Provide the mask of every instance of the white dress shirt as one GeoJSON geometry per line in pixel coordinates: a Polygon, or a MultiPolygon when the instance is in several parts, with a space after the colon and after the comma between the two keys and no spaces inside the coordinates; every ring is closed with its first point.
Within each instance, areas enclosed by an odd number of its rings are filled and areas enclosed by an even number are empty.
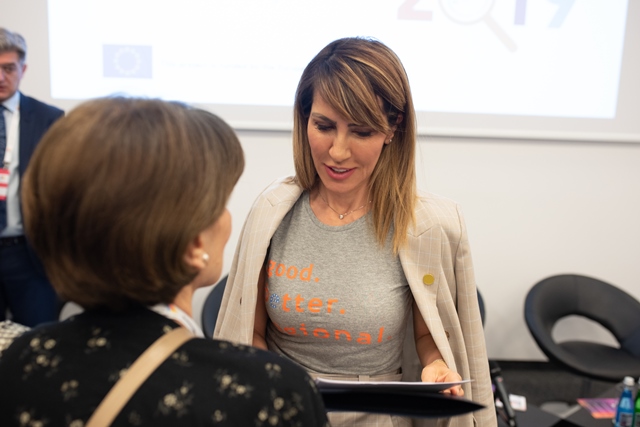
{"type": "Polygon", "coordinates": [[[7,198],[7,226],[4,230],[0,231],[0,237],[18,236],[23,234],[22,217],[21,217],[19,197],[19,187],[20,179],[18,167],[19,165],[19,127],[20,115],[19,108],[20,94],[17,90],[16,93],[2,104],[5,107],[3,111],[6,125],[6,138],[7,150],[10,150],[10,160],[8,167],[10,173],[7,198]]]}

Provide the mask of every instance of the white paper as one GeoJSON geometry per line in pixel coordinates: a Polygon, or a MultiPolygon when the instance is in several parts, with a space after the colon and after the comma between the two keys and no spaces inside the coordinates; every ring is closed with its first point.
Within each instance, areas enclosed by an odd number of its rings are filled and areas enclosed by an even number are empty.
{"type": "Polygon", "coordinates": [[[318,388],[322,390],[341,389],[346,388],[367,390],[367,389],[379,391],[392,391],[397,392],[404,391],[433,392],[433,393],[445,390],[451,387],[471,382],[473,380],[464,380],[452,382],[379,382],[357,381],[346,381],[317,378],[315,381],[318,388]]]}

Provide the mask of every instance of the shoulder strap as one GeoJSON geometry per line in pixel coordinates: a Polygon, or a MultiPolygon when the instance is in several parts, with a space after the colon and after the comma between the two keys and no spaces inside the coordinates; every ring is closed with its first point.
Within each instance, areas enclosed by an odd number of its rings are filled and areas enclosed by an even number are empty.
{"type": "Polygon", "coordinates": [[[139,387],[156,369],[166,359],[185,342],[193,338],[192,333],[183,327],[178,327],[160,337],[138,357],[132,365],[110,390],[90,418],[85,427],[96,427],[109,426],[139,387]]]}

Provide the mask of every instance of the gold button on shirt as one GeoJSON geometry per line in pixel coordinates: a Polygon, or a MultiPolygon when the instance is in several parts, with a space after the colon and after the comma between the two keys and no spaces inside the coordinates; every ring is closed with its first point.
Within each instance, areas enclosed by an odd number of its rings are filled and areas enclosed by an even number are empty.
{"type": "Polygon", "coordinates": [[[427,274],[423,276],[423,283],[426,285],[432,285],[434,282],[434,276],[430,274],[427,274]]]}

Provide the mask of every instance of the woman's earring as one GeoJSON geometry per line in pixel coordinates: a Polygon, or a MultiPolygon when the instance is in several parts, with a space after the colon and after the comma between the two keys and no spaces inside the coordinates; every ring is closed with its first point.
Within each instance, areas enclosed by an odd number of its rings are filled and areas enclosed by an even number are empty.
{"type": "Polygon", "coordinates": [[[209,259],[210,261],[210,257],[206,252],[202,254],[202,259],[206,267],[207,264],[208,266],[209,259]]]}

